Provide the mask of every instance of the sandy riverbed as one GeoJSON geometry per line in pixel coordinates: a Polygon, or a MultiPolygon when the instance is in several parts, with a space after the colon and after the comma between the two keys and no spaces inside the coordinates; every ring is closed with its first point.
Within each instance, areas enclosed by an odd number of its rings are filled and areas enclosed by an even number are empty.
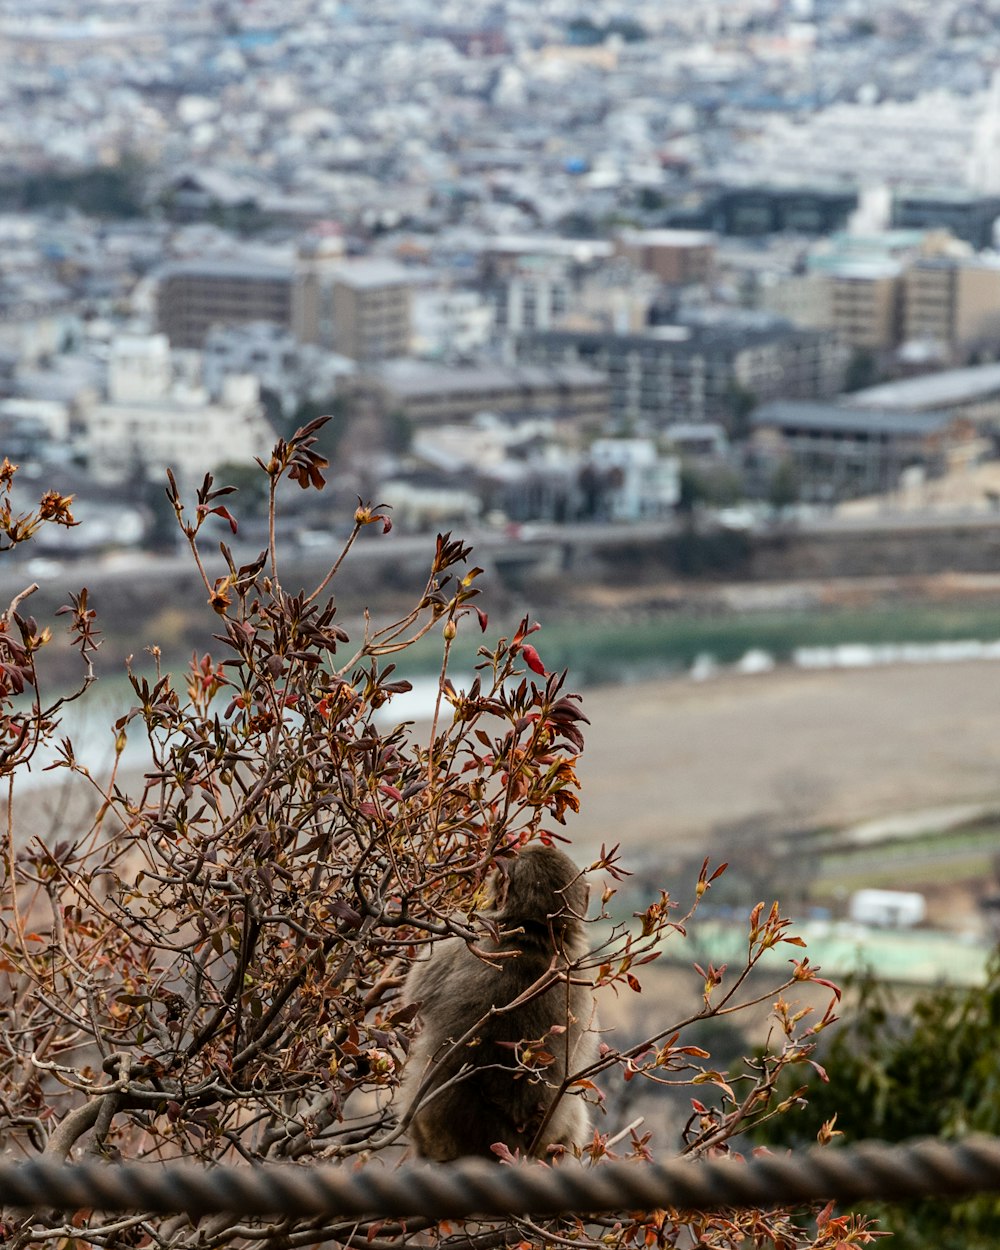
{"type": "Polygon", "coordinates": [[[670,848],[711,851],[716,828],[764,816],[776,826],[846,824],[906,811],[969,802],[1000,801],[1000,662],[969,662],[816,672],[783,669],[755,676],[723,675],[702,683],[680,679],[588,691],[583,704],[591,723],[581,767],[582,809],[569,831],[577,847],[587,850],[605,840],[644,850],[661,843],[670,848]]]}

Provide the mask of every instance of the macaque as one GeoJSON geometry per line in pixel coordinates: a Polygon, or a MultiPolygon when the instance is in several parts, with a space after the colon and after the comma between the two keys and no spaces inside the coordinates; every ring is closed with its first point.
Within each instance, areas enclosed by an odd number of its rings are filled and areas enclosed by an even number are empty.
{"type": "Polygon", "coordinates": [[[441,1162],[469,1155],[492,1156],[491,1145],[502,1142],[509,1150],[544,1158],[550,1145],[582,1145],[588,1137],[589,1111],[580,1095],[558,1093],[563,1079],[597,1059],[597,1039],[592,987],[580,973],[567,973],[570,964],[587,952],[583,925],[589,891],[574,863],[558,849],[535,844],[500,862],[488,883],[491,906],[481,915],[499,931],[499,941],[486,936],[478,946],[485,959],[473,952],[465,941],[454,936],[432,946],[430,956],[415,963],[404,984],[403,1000],[418,1005],[418,1032],[407,1061],[402,1092],[406,1110],[420,1101],[409,1126],[409,1135],[419,1156],[441,1162]],[[517,1043],[536,1042],[554,1058],[530,1071],[518,1068],[517,1043]],[[509,1010],[503,1010],[552,969],[563,972],[548,989],[509,1010]]]}

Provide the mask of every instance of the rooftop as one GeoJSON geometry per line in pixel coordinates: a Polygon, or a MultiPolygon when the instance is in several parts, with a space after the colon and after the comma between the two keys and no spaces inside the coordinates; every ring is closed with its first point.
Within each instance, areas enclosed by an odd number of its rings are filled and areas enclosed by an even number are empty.
{"type": "Polygon", "coordinates": [[[653,354],[669,351],[694,355],[731,351],[786,340],[793,340],[805,343],[815,339],[818,332],[807,328],[799,328],[786,321],[774,318],[765,324],[725,321],[708,324],[667,325],[652,327],[646,332],[621,335],[603,331],[585,331],[562,330],[524,334],[524,340],[533,343],[599,348],[605,347],[617,352],[646,351],[653,354]]]}
{"type": "Polygon", "coordinates": [[[755,428],[779,426],[810,430],[836,431],[846,434],[857,434],[874,432],[903,437],[923,437],[948,427],[952,419],[948,411],[887,411],[875,408],[847,407],[836,404],[805,401],[777,401],[760,406],[749,418],[755,428]]]}
{"type": "Polygon", "coordinates": [[[331,270],[334,280],[356,289],[375,289],[391,286],[410,286],[414,280],[409,270],[394,261],[377,257],[372,257],[334,263],[331,270]]]}
{"type": "Polygon", "coordinates": [[[703,247],[713,245],[717,240],[715,234],[709,231],[661,228],[663,229],[633,230],[623,231],[620,237],[625,244],[644,246],[684,248],[688,247],[703,247]]]}
{"type": "Polygon", "coordinates": [[[570,364],[553,367],[534,365],[505,366],[489,363],[472,366],[450,366],[400,357],[373,367],[370,374],[401,397],[414,397],[426,394],[466,394],[480,392],[487,394],[511,388],[535,389],[554,385],[603,387],[608,384],[604,374],[582,365],[570,364]]]}
{"type": "Polygon", "coordinates": [[[204,258],[170,262],[160,270],[161,281],[173,277],[201,277],[290,280],[294,277],[294,269],[291,263],[287,266],[269,262],[258,262],[252,259],[204,258]]]}
{"type": "Polygon", "coordinates": [[[582,263],[609,257],[614,253],[613,244],[605,240],[595,239],[576,239],[538,235],[497,235],[483,238],[480,244],[481,251],[515,254],[523,252],[556,256],[582,263]]]}
{"type": "Polygon", "coordinates": [[[875,409],[908,409],[924,411],[930,408],[949,408],[1000,394],[1000,364],[990,364],[939,372],[883,384],[855,392],[842,400],[847,405],[875,409]]]}

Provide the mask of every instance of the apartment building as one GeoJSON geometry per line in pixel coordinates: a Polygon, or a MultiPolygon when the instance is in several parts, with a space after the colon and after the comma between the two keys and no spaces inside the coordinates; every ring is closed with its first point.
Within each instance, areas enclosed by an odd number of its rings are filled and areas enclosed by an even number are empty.
{"type": "Polygon", "coordinates": [[[503,278],[490,286],[489,291],[497,329],[500,334],[515,336],[528,331],[554,329],[575,304],[576,286],[571,262],[561,257],[541,255],[520,257],[506,269],[503,278]]]}
{"type": "Polygon", "coordinates": [[[234,325],[260,321],[271,322],[287,329],[291,327],[295,276],[293,267],[225,259],[197,259],[170,264],[160,273],[156,301],[157,328],[168,337],[173,348],[201,348],[210,329],[217,325],[234,325]]]}
{"type": "Polygon", "coordinates": [[[614,334],[566,331],[522,336],[518,341],[518,358],[531,363],[562,367],[581,363],[608,376],[612,426],[656,433],[678,422],[716,422],[737,431],[749,405],[781,396],[813,398],[835,395],[842,386],[846,353],[832,335],[794,328],[785,322],[755,327],[723,324],[662,326],[642,334],[614,334]]]}
{"type": "Polygon", "coordinates": [[[876,352],[892,350],[901,340],[903,281],[903,272],[900,263],[872,261],[848,265],[823,275],[829,312],[829,325],[842,340],[852,348],[876,352]]]}
{"type": "Polygon", "coordinates": [[[995,339],[1000,332],[1000,264],[975,258],[934,257],[920,260],[913,264],[906,273],[903,296],[903,337],[907,340],[925,340],[947,345],[958,353],[986,339],[995,339]]]}
{"type": "Polygon", "coordinates": [[[293,328],[299,342],[318,344],[358,362],[372,362],[407,355],[411,341],[411,309],[413,278],[406,268],[392,261],[376,258],[361,258],[353,260],[320,260],[305,264],[301,269],[295,291],[293,328]]]}
{"type": "Polygon", "coordinates": [[[610,401],[607,375],[588,367],[570,364],[556,366],[480,364],[451,366],[424,361],[396,359],[373,366],[357,378],[357,388],[375,403],[377,409],[383,413],[400,412],[417,425],[438,425],[466,421],[481,412],[518,415],[546,415],[575,422],[585,428],[600,429],[606,424],[610,401]]]}
{"type": "Polygon", "coordinates": [[[97,481],[111,483],[127,480],[137,472],[160,478],[168,465],[183,483],[196,483],[204,474],[227,462],[247,463],[268,453],[275,435],[260,404],[258,381],[250,376],[233,375],[224,379],[219,396],[213,401],[204,389],[174,369],[165,336],[122,335],[112,340],[108,376],[108,400],[88,408],[83,415],[84,439],[91,474],[97,481]]]}
{"type": "Polygon", "coordinates": [[[776,402],[762,406],[751,416],[752,432],[746,468],[762,489],[781,463],[792,462],[803,500],[828,503],[846,499],[884,493],[898,488],[904,469],[919,464],[930,477],[943,472],[952,453],[974,440],[974,428],[969,421],[943,410],[916,411],[909,409],[887,411],[851,405],[808,402],[776,402]]]}

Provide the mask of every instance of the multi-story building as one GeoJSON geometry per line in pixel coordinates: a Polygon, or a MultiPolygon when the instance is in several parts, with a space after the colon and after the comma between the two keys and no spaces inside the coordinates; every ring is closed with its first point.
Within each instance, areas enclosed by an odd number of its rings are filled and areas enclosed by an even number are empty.
{"type": "Polygon", "coordinates": [[[479,291],[435,283],[415,288],[412,294],[411,313],[411,349],[415,355],[445,359],[470,355],[484,348],[489,341],[494,325],[494,310],[479,291]]]}
{"type": "Polygon", "coordinates": [[[825,236],[844,227],[858,203],[858,193],[850,188],[838,187],[826,190],[817,182],[810,185],[785,186],[750,183],[725,187],[707,196],[701,208],[685,214],[682,209],[673,214],[674,222],[710,228],[721,235],[750,237],[784,233],[800,235],[825,236]]]}
{"type": "Polygon", "coordinates": [[[905,274],[903,297],[903,335],[906,340],[926,340],[945,345],[958,353],[986,340],[995,340],[1000,332],[1000,263],[970,257],[935,257],[917,260],[905,274]]]}
{"type": "Polygon", "coordinates": [[[703,231],[677,229],[625,230],[618,238],[617,251],[639,269],[655,276],[660,282],[674,286],[710,283],[713,275],[716,243],[714,234],[703,231]]]}
{"type": "Polygon", "coordinates": [[[829,330],[851,348],[875,353],[893,351],[903,339],[903,320],[904,269],[899,261],[871,259],[845,262],[836,266],[783,277],[764,288],[758,296],[760,307],[776,315],[786,317],[796,325],[829,330]]]}
{"type": "Polygon", "coordinates": [[[356,386],[383,413],[401,412],[416,425],[437,425],[465,421],[482,412],[519,415],[545,415],[574,422],[584,428],[602,429],[607,421],[609,409],[608,377],[603,373],[574,363],[550,366],[484,364],[453,366],[422,361],[398,359],[378,364],[359,375],[356,386]]]}
{"type": "Polygon", "coordinates": [[[293,322],[294,333],[300,341],[326,347],[359,362],[379,361],[407,355],[410,349],[412,281],[411,272],[395,262],[378,258],[361,258],[352,260],[314,261],[303,266],[296,286],[293,322]]]}
{"type": "Polygon", "coordinates": [[[523,334],[569,328],[626,333],[645,328],[661,282],[652,272],[639,272],[624,258],[603,257],[581,261],[545,252],[510,258],[485,281],[488,296],[495,312],[496,334],[511,341],[523,334]]]}
{"type": "Polygon", "coordinates": [[[250,463],[254,457],[267,455],[275,434],[264,414],[255,377],[232,375],[224,379],[220,395],[213,403],[203,388],[175,375],[164,335],[122,336],[111,343],[107,399],[84,412],[85,442],[91,473],[100,482],[121,482],[138,473],[159,477],[168,465],[182,482],[197,482],[205,472],[228,462],[250,463]]]}
{"type": "Polygon", "coordinates": [[[973,423],[944,411],[897,410],[890,412],[839,404],[782,401],[762,406],[751,417],[753,431],[747,458],[748,477],[762,489],[781,463],[792,463],[801,496],[806,501],[829,503],[845,499],[884,493],[898,488],[904,470],[918,465],[931,477],[944,471],[951,455],[975,439],[973,423]]]}
{"type": "Polygon", "coordinates": [[[843,399],[843,404],[892,413],[910,411],[926,412],[940,410],[955,416],[963,416],[982,430],[1000,430],[1000,364],[951,369],[885,383],[854,392],[843,399]]]}
{"type": "Polygon", "coordinates": [[[844,265],[823,275],[828,303],[830,327],[844,342],[853,348],[875,352],[892,350],[900,343],[903,282],[901,265],[893,260],[880,261],[874,260],[844,265]]]}
{"type": "Polygon", "coordinates": [[[523,336],[518,343],[519,359],[549,366],[586,365],[603,373],[609,378],[612,423],[615,428],[657,432],[677,422],[718,422],[737,432],[750,406],[779,396],[811,398],[831,396],[841,390],[847,353],[832,336],[778,322],[758,327],[719,324],[666,326],[641,334],[619,335],[567,331],[523,336]]]}
{"type": "Polygon", "coordinates": [[[958,187],[924,192],[900,191],[893,197],[891,208],[891,223],[893,227],[905,229],[947,229],[957,238],[964,240],[977,250],[992,248],[995,242],[993,227],[1000,215],[1000,197],[979,195],[958,187]]]}
{"type": "Polygon", "coordinates": [[[572,264],[563,257],[542,255],[521,257],[505,267],[504,276],[489,287],[498,334],[516,336],[526,332],[553,329],[560,323],[574,303],[575,284],[572,264]]]}
{"type": "Polygon", "coordinates": [[[893,230],[838,235],[812,251],[807,260],[805,272],[780,276],[759,292],[760,305],[801,325],[829,329],[852,348],[875,353],[890,353],[906,342],[932,343],[944,349],[938,356],[960,358],[972,348],[995,340],[1000,331],[1000,262],[973,255],[968,245],[946,230],[925,231],[893,230]]]}
{"type": "Polygon", "coordinates": [[[172,347],[200,348],[212,326],[268,321],[287,329],[291,327],[295,275],[293,267],[226,259],[203,259],[171,263],[160,273],[157,294],[157,326],[168,337],[172,347]]]}

